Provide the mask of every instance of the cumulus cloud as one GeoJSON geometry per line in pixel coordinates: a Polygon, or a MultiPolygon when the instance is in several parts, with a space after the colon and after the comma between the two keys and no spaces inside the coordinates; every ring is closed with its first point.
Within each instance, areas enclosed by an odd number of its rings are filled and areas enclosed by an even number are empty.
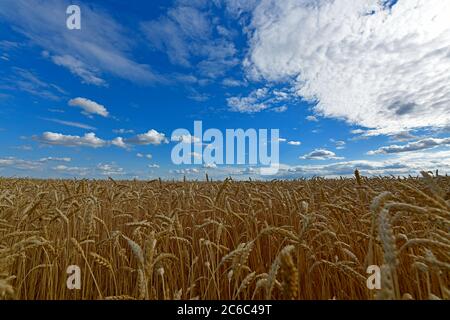
{"type": "Polygon", "coordinates": [[[310,115],[306,117],[306,120],[313,122],[318,122],[318,120],[316,116],[310,115]]]}
{"type": "MultiPolygon", "coordinates": [[[[360,170],[361,174],[368,176],[389,175],[398,175],[402,176],[415,175],[419,175],[422,170],[429,170],[433,171],[439,169],[440,174],[450,173],[450,150],[437,151],[435,150],[427,150],[413,153],[393,155],[393,158],[382,160],[360,160],[338,161],[324,164],[304,165],[296,165],[280,164],[278,173],[274,176],[270,176],[269,179],[277,178],[280,179],[293,179],[317,176],[332,178],[342,176],[353,176],[355,168],[360,170]]],[[[267,179],[267,176],[261,176],[259,168],[252,167],[226,166],[220,166],[208,168],[205,166],[196,174],[200,174],[207,170],[209,177],[216,179],[223,179],[230,176],[237,180],[246,179],[253,177],[256,179],[267,179]]],[[[171,173],[180,173],[187,174],[189,171],[177,170],[172,170],[171,173]]]]}
{"type": "Polygon", "coordinates": [[[227,98],[227,104],[231,111],[235,112],[246,113],[256,113],[264,110],[269,109],[276,112],[283,112],[287,110],[287,107],[283,104],[288,101],[292,101],[294,98],[290,92],[283,91],[279,90],[272,90],[267,87],[262,87],[264,88],[259,88],[252,91],[247,95],[234,96],[227,98]]]}
{"type": "Polygon", "coordinates": [[[83,109],[83,113],[87,115],[95,114],[99,115],[103,117],[108,117],[109,113],[106,108],[102,105],[94,101],[85,98],[79,97],[78,98],[72,99],[68,102],[69,105],[75,107],[79,107],[83,109]]]}
{"type": "Polygon", "coordinates": [[[267,96],[268,88],[261,88],[251,92],[248,96],[236,96],[227,98],[227,103],[231,110],[231,111],[245,113],[253,113],[261,111],[270,107],[266,104],[261,101],[267,96]]]}
{"type": "Polygon", "coordinates": [[[365,133],[366,131],[362,129],[353,129],[355,130],[351,130],[351,134],[355,134],[356,135],[365,133]]]}
{"type": "Polygon", "coordinates": [[[107,176],[122,175],[126,174],[126,173],[123,168],[120,167],[114,163],[99,163],[96,168],[98,172],[102,175],[107,176]]]}
{"type": "Polygon", "coordinates": [[[445,145],[450,145],[450,138],[426,138],[420,140],[408,143],[404,145],[395,145],[385,146],[375,150],[370,151],[366,154],[370,155],[381,154],[389,154],[406,152],[423,150],[445,145]]]}
{"type": "Polygon", "coordinates": [[[300,159],[309,160],[320,160],[339,159],[344,159],[341,157],[337,157],[335,153],[331,151],[324,149],[315,149],[315,150],[305,155],[300,157],[300,159]]]}
{"type": "Polygon", "coordinates": [[[118,137],[114,138],[111,142],[111,144],[120,148],[123,148],[126,149],[130,147],[127,145],[122,137],[118,137]]]}
{"type": "Polygon", "coordinates": [[[148,164],[147,167],[152,169],[155,168],[159,168],[161,167],[157,164],[148,164]]]}
{"type": "Polygon", "coordinates": [[[150,144],[155,145],[159,145],[163,143],[168,143],[168,141],[164,133],[161,133],[153,129],[152,129],[147,132],[142,134],[139,134],[131,138],[125,140],[125,142],[133,144],[142,145],[148,145],[150,144]]]}
{"type": "Polygon", "coordinates": [[[417,0],[392,2],[373,0],[344,0],[340,1],[320,0],[314,2],[293,0],[267,0],[260,3],[252,12],[250,49],[246,64],[249,75],[274,81],[294,80],[297,93],[306,100],[316,103],[315,112],[323,116],[344,119],[349,123],[375,129],[381,134],[393,133],[413,128],[432,127],[443,127],[450,122],[450,91],[446,90],[450,85],[450,1],[417,0]]]}
{"type": "Polygon", "coordinates": [[[291,166],[282,165],[277,177],[284,178],[294,178],[303,177],[320,176],[327,177],[346,176],[353,175],[354,171],[356,168],[361,171],[365,175],[373,175],[400,174],[404,175],[412,172],[406,164],[395,161],[388,162],[378,161],[353,160],[351,161],[337,162],[324,165],[313,165],[291,166]]]}
{"type": "Polygon", "coordinates": [[[330,139],[331,142],[334,143],[335,146],[337,150],[345,149],[346,143],[345,141],[341,140],[330,139]]]}
{"type": "Polygon", "coordinates": [[[346,176],[352,176],[356,167],[364,175],[370,176],[385,175],[398,175],[402,176],[413,175],[420,175],[420,172],[429,170],[433,171],[437,169],[443,174],[450,173],[450,150],[439,151],[431,150],[412,152],[407,154],[399,154],[390,159],[381,161],[363,160],[358,160],[344,161],[321,165],[301,165],[297,166],[281,165],[277,178],[293,178],[317,176],[327,177],[346,176]]]}
{"type": "Polygon", "coordinates": [[[96,137],[95,133],[87,133],[83,136],[70,135],[66,135],[59,133],[49,132],[45,132],[39,136],[34,136],[34,139],[38,141],[43,144],[51,145],[55,145],[75,147],[88,147],[97,148],[102,147],[107,145],[107,141],[101,139],[96,137]]]}
{"type": "MultiPolygon", "coordinates": [[[[112,145],[124,149],[130,149],[132,145],[159,145],[162,143],[168,143],[168,141],[163,133],[160,133],[153,129],[146,133],[137,135],[131,138],[127,139],[120,137],[116,137],[111,140],[105,140],[98,137],[93,133],[87,133],[83,136],[71,135],[66,135],[61,133],[49,132],[45,132],[41,135],[37,136],[33,136],[33,139],[43,144],[52,145],[56,145],[72,147],[91,147],[95,148],[104,147],[112,145]]],[[[151,155],[144,155],[149,159],[151,159],[151,155]]]]}
{"type": "MultiPolygon", "coordinates": [[[[450,150],[438,151],[429,151],[415,152],[395,155],[390,159],[380,161],[368,160],[361,160],[341,161],[324,164],[304,165],[296,165],[280,164],[278,173],[270,178],[285,179],[294,179],[317,176],[332,178],[342,176],[353,176],[355,169],[360,170],[361,174],[367,176],[390,175],[398,175],[402,176],[415,175],[419,175],[422,170],[429,170],[433,171],[437,169],[443,174],[450,173],[450,150]]],[[[236,179],[245,179],[250,176],[256,179],[266,179],[268,178],[260,175],[258,168],[240,168],[234,167],[222,167],[207,171],[210,177],[224,178],[232,175],[236,179]]]]}

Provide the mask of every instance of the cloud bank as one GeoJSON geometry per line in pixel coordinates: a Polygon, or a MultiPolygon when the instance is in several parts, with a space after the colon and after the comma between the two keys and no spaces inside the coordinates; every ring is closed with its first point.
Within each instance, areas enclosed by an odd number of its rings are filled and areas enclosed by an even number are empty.
{"type": "Polygon", "coordinates": [[[245,66],[249,74],[256,78],[272,81],[294,80],[297,93],[308,101],[317,103],[314,110],[319,115],[342,119],[350,123],[378,130],[380,134],[393,133],[413,128],[434,127],[444,127],[450,123],[450,16],[450,2],[445,0],[410,0],[397,2],[372,0],[320,0],[316,1],[302,0],[264,0],[252,12],[250,49],[245,66]]]}

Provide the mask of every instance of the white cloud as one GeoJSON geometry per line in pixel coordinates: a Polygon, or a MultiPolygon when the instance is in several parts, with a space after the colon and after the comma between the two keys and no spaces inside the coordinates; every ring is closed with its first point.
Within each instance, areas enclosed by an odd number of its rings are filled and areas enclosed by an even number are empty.
{"type": "MultiPolygon", "coordinates": [[[[104,147],[112,145],[124,149],[130,149],[130,144],[141,145],[150,145],[148,144],[158,145],[162,143],[168,143],[168,142],[164,134],[152,129],[146,133],[138,135],[129,139],[125,139],[121,137],[117,137],[111,140],[105,140],[98,137],[93,133],[87,133],[83,136],[69,135],[51,132],[45,132],[39,136],[33,136],[33,139],[43,144],[52,145],[56,145],[74,147],[74,146],[85,147],[91,147],[95,148],[104,147]]],[[[151,155],[148,154],[144,156],[151,160],[151,155]]]]}
{"type": "Polygon", "coordinates": [[[160,133],[157,131],[153,129],[152,129],[147,132],[142,134],[139,134],[134,137],[125,140],[125,142],[133,144],[142,145],[148,145],[150,144],[155,145],[159,145],[163,143],[168,143],[168,141],[164,133],[160,133]]]}
{"type": "Polygon", "coordinates": [[[0,20],[5,21],[14,30],[20,33],[30,40],[33,44],[45,50],[48,57],[53,57],[52,61],[80,77],[84,82],[103,86],[102,74],[106,73],[135,82],[144,84],[166,81],[156,73],[147,65],[134,61],[130,54],[134,43],[130,35],[134,32],[125,28],[103,9],[98,6],[82,5],[82,29],[71,32],[64,26],[67,18],[66,9],[72,2],[65,0],[16,0],[14,1],[2,1],[0,8],[0,20]]]}
{"type": "Polygon", "coordinates": [[[323,116],[344,119],[350,123],[377,130],[382,134],[393,133],[413,128],[431,127],[442,127],[450,123],[450,91],[445,89],[450,86],[450,2],[443,0],[417,0],[399,1],[390,8],[387,3],[376,0],[307,1],[289,0],[269,0],[260,2],[253,12],[250,46],[246,67],[250,75],[276,81],[280,80],[295,79],[298,94],[307,100],[317,102],[315,112],[323,116]]]}
{"type": "Polygon", "coordinates": [[[191,143],[200,143],[201,141],[201,139],[195,136],[189,135],[182,135],[180,136],[173,136],[171,137],[171,141],[176,142],[181,142],[190,144],[191,143]]]}
{"type": "Polygon", "coordinates": [[[353,129],[355,130],[351,130],[351,133],[356,135],[358,134],[362,134],[366,132],[365,130],[361,129],[353,129]]]}
{"type": "Polygon", "coordinates": [[[72,161],[72,159],[68,157],[47,157],[41,158],[37,160],[28,160],[20,159],[13,157],[7,157],[5,158],[0,158],[0,168],[4,167],[9,168],[21,170],[34,171],[38,170],[41,171],[46,168],[46,164],[53,162],[65,162],[67,163],[72,161]]]}
{"type": "Polygon", "coordinates": [[[94,101],[85,98],[79,97],[78,98],[72,99],[67,103],[71,106],[83,108],[83,113],[88,115],[92,114],[96,114],[101,116],[104,117],[108,117],[109,114],[106,108],[102,105],[94,101]]]}
{"type": "Polygon", "coordinates": [[[3,76],[1,80],[3,80],[1,86],[3,90],[14,91],[19,90],[41,98],[52,100],[56,101],[61,99],[61,95],[65,95],[66,93],[63,89],[56,85],[42,80],[39,77],[36,73],[29,70],[24,69],[16,67],[12,67],[8,73],[8,76],[3,76]]]}
{"type": "Polygon", "coordinates": [[[120,128],[122,129],[114,129],[113,132],[117,134],[123,134],[134,133],[134,130],[130,129],[126,129],[120,128]]]}
{"type": "Polygon", "coordinates": [[[311,160],[319,160],[338,159],[344,159],[341,157],[337,157],[335,153],[331,151],[324,149],[315,149],[315,150],[305,155],[300,157],[300,159],[311,160]]]}
{"type": "Polygon", "coordinates": [[[43,162],[55,161],[58,162],[71,162],[72,159],[69,157],[44,157],[46,158],[42,158],[38,161],[43,162]]]}
{"type": "Polygon", "coordinates": [[[50,132],[45,132],[40,136],[34,136],[34,139],[44,144],[53,145],[68,146],[75,147],[73,146],[88,147],[99,148],[107,145],[107,141],[101,139],[96,137],[95,133],[87,133],[83,136],[63,135],[65,134],[50,132]]]}
{"type": "Polygon", "coordinates": [[[219,18],[213,16],[212,11],[207,10],[209,6],[215,4],[212,2],[201,2],[186,1],[184,2],[178,2],[167,10],[167,13],[153,20],[141,23],[141,28],[151,45],[156,49],[166,54],[172,64],[178,65],[189,68],[194,68],[202,76],[212,79],[222,76],[231,68],[237,65],[239,61],[235,56],[237,51],[233,43],[229,39],[229,33],[224,33],[225,28],[219,25],[219,18]]]}
{"type": "Polygon", "coordinates": [[[418,137],[412,134],[408,131],[404,131],[397,133],[390,136],[390,139],[396,141],[407,141],[417,139],[418,137]]]}
{"type": "Polygon", "coordinates": [[[102,175],[107,176],[122,175],[126,174],[126,173],[123,168],[120,167],[114,163],[104,163],[106,164],[101,163],[99,164],[98,164],[96,168],[99,172],[102,175]]]}
{"type": "Polygon", "coordinates": [[[280,107],[276,107],[272,109],[271,110],[275,112],[280,113],[287,111],[288,107],[286,106],[278,106],[280,107]]]}
{"type": "Polygon", "coordinates": [[[91,171],[89,168],[73,166],[59,165],[52,168],[52,169],[60,173],[65,174],[80,176],[86,176],[91,171]]]}
{"type": "Polygon", "coordinates": [[[237,87],[246,86],[246,83],[243,81],[238,80],[231,78],[226,78],[222,80],[222,84],[227,87],[237,87]]]}
{"type": "Polygon", "coordinates": [[[148,159],[152,159],[152,155],[151,154],[147,154],[137,153],[136,156],[140,158],[144,158],[144,157],[148,159]]]}
{"type": "Polygon", "coordinates": [[[122,137],[118,137],[114,138],[111,142],[111,144],[120,148],[127,149],[130,147],[127,145],[122,137]]]}
{"type": "Polygon", "coordinates": [[[38,161],[32,161],[28,160],[18,159],[14,157],[8,157],[4,158],[0,158],[0,168],[3,167],[10,167],[15,169],[24,170],[34,170],[38,169],[42,166],[42,162],[38,161]]]}
{"type": "Polygon", "coordinates": [[[61,56],[57,55],[51,57],[52,61],[57,65],[62,66],[67,68],[74,74],[80,77],[85,83],[101,86],[107,85],[105,81],[95,74],[99,72],[92,72],[86,64],[70,55],[66,54],[61,56]]]}
{"type": "Polygon", "coordinates": [[[148,164],[147,167],[150,168],[159,168],[161,167],[157,164],[148,164]]]}
{"type": "Polygon", "coordinates": [[[227,98],[227,103],[231,111],[245,113],[254,113],[259,112],[270,107],[261,100],[267,96],[267,88],[261,88],[251,92],[248,96],[244,96],[232,97],[227,98]]]}
{"type": "Polygon", "coordinates": [[[323,165],[288,166],[282,167],[277,175],[282,178],[293,178],[307,176],[320,176],[325,177],[348,176],[353,175],[356,168],[364,175],[379,175],[400,174],[405,175],[411,172],[407,165],[394,161],[390,162],[358,160],[354,160],[352,161],[339,162],[323,165]]]}
{"type": "Polygon", "coordinates": [[[335,146],[337,150],[345,149],[346,143],[345,141],[341,140],[330,139],[331,142],[334,143],[335,146]]]}
{"type": "Polygon", "coordinates": [[[306,117],[306,120],[313,122],[318,122],[318,118],[317,120],[316,116],[314,116],[310,115],[306,117]]]}
{"type": "Polygon", "coordinates": [[[450,138],[426,138],[420,140],[408,143],[404,145],[395,145],[385,146],[375,150],[370,151],[366,154],[370,155],[381,154],[387,154],[407,152],[423,150],[445,145],[450,145],[450,138]]]}
{"type": "Polygon", "coordinates": [[[297,146],[301,145],[301,142],[299,141],[289,141],[288,144],[291,145],[297,146]]]}
{"type": "Polygon", "coordinates": [[[199,169],[195,168],[187,168],[185,169],[180,169],[170,170],[170,173],[180,174],[184,175],[189,174],[197,174],[201,171],[199,169]]]}
{"type": "Polygon", "coordinates": [[[245,113],[254,113],[269,109],[275,112],[283,112],[287,110],[286,102],[292,102],[296,97],[288,90],[273,90],[266,87],[261,88],[255,89],[246,96],[244,95],[234,96],[227,98],[227,103],[231,111],[245,113]]]}
{"type": "Polygon", "coordinates": [[[353,176],[355,168],[360,170],[361,174],[369,176],[388,175],[399,175],[403,176],[414,175],[420,175],[420,171],[435,171],[437,168],[441,174],[450,173],[450,150],[440,151],[433,151],[429,150],[424,152],[413,152],[406,154],[394,155],[393,158],[381,161],[363,160],[357,160],[338,162],[322,165],[303,165],[297,166],[281,165],[280,170],[276,177],[279,178],[292,178],[316,176],[328,177],[345,176],[353,176]]]}
{"type": "MultiPolygon", "coordinates": [[[[450,173],[450,150],[442,151],[428,150],[421,152],[413,152],[405,154],[392,155],[392,158],[380,161],[366,160],[357,160],[333,162],[324,164],[304,165],[294,165],[280,164],[279,171],[276,175],[270,177],[269,179],[277,178],[280,179],[293,179],[317,176],[332,178],[342,176],[353,176],[355,168],[360,170],[361,174],[366,176],[391,175],[398,175],[402,176],[415,175],[420,175],[420,171],[427,170],[433,171],[439,169],[440,174],[450,173]]],[[[169,171],[174,174],[196,174],[200,178],[202,173],[207,171],[210,178],[219,179],[223,179],[230,176],[237,180],[246,179],[251,176],[257,179],[267,179],[267,176],[261,176],[259,168],[250,167],[228,166],[223,166],[211,168],[202,167],[197,173],[187,169],[173,170],[169,171]]]]}
{"type": "Polygon", "coordinates": [[[43,120],[49,121],[63,125],[68,126],[84,129],[89,130],[96,130],[96,128],[92,126],[82,123],[70,121],[67,121],[54,118],[39,118],[43,120]]]}

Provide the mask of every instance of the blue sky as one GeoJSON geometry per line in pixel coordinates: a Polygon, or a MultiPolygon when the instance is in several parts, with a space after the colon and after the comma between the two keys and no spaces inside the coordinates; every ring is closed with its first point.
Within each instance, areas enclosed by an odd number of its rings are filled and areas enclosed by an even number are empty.
{"type": "Polygon", "coordinates": [[[450,171],[450,12],[450,3],[445,0],[421,1],[342,0],[222,1],[73,1],[3,0],[0,9],[0,176],[118,178],[203,178],[205,173],[219,180],[229,175],[236,179],[261,178],[253,167],[225,165],[214,168],[172,164],[170,153],[176,142],[170,141],[171,132],[179,127],[193,131],[194,120],[202,120],[204,128],[280,129],[280,170],[276,178],[294,178],[317,175],[328,176],[350,175],[357,166],[366,175],[392,174],[397,175],[417,174],[421,170],[450,171]],[[66,9],[72,3],[81,8],[81,30],[69,30],[66,26],[66,9]]]}

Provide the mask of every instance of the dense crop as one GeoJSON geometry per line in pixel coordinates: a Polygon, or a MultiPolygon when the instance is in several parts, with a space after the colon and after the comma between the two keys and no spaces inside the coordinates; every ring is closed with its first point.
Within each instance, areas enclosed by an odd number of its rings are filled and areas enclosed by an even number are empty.
{"type": "Polygon", "coordinates": [[[450,178],[425,174],[419,178],[362,177],[357,173],[355,178],[328,179],[316,178],[307,180],[262,182],[256,181],[191,182],[127,181],[0,179],[0,298],[37,299],[390,299],[450,299],[450,178]],[[81,290],[69,290],[66,285],[68,265],[78,265],[81,269],[81,290]],[[368,265],[381,266],[381,290],[369,290],[366,286],[368,265]]]}

